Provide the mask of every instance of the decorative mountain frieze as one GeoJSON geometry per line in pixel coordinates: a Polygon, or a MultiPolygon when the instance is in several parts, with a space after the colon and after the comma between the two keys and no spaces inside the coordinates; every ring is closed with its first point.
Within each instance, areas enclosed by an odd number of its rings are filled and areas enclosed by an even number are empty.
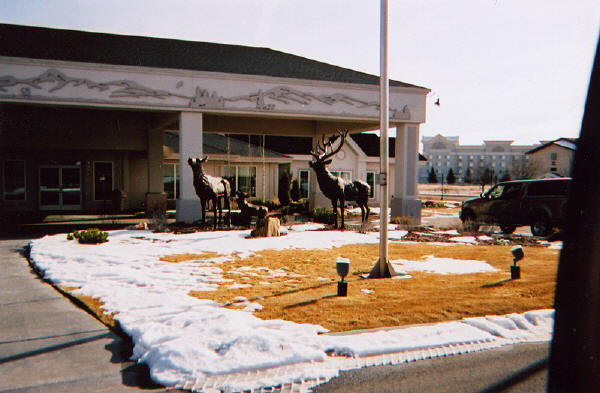
{"type": "MultiPolygon", "coordinates": [[[[312,112],[315,105],[322,104],[342,110],[346,107],[379,111],[379,103],[366,101],[343,93],[323,94],[317,94],[284,86],[278,86],[253,92],[248,94],[227,97],[196,85],[193,96],[163,89],[155,89],[127,79],[99,82],[86,78],[72,77],[56,69],[48,69],[44,72],[30,78],[19,78],[10,75],[0,76],[0,96],[24,99],[49,98],[57,97],[57,93],[63,91],[68,87],[72,87],[93,90],[103,93],[108,93],[108,101],[127,99],[139,100],[148,98],[163,101],[168,101],[170,106],[185,106],[193,108],[222,109],[248,109],[262,111],[285,111],[301,105],[301,111],[312,112]],[[252,106],[248,108],[234,104],[248,101],[252,106]]],[[[411,112],[406,104],[402,109],[390,108],[390,118],[404,120],[411,120],[411,112]]],[[[178,81],[174,89],[181,90],[184,82],[178,81]]],[[[72,100],[85,101],[87,97],[73,97],[72,100]]],[[[107,99],[105,94],[102,99],[107,99]]],[[[99,99],[94,97],[94,102],[99,99]]]]}

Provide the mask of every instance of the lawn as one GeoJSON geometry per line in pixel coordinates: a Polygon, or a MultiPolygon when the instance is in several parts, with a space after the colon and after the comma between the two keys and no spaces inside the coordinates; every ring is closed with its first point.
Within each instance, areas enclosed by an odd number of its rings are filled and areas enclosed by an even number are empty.
{"type": "MultiPolygon", "coordinates": [[[[428,255],[443,258],[485,261],[499,272],[447,275],[419,272],[411,273],[412,279],[363,279],[360,275],[368,273],[378,256],[378,246],[371,244],[349,245],[325,250],[265,250],[247,258],[237,258],[222,266],[225,278],[242,285],[221,284],[216,291],[191,291],[190,295],[204,299],[211,299],[221,303],[232,303],[240,295],[263,306],[255,315],[264,319],[282,319],[300,323],[318,324],[332,331],[340,331],[456,320],[472,316],[495,315],[553,307],[558,251],[542,247],[524,247],[526,257],[522,262],[522,279],[510,280],[511,246],[479,245],[446,245],[422,243],[394,243],[390,244],[389,259],[421,260],[428,255]],[[338,256],[349,258],[351,262],[348,297],[335,297],[337,277],[334,264],[338,256]],[[271,272],[285,270],[286,276],[278,277],[271,272]]],[[[203,260],[205,255],[176,254],[162,257],[165,261],[173,262],[203,260]]]]}
{"type": "Polygon", "coordinates": [[[271,386],[299,379],[314,380],[337,375],[338,370],[369,364],[367,357],[394,352],[411,352],[402,360],[434,356],[421,348],[442,348],[434,353],[446,354],[500,346],[520,342],[549,340],[553,319],[552,306],[558,251],[528,236],[505,236],[498,234],[462,236],[455,230],[442,231],[420,228],[413,231],[390,229],[390,259],[397,278],[365,279],[360,276],[369,272],[378,256],[378,232],[359,233],[352,231],[318,230],[322,225],[285,226],[286,235],[275,238],[249,238],[247,230],[205,231],[179,234],[138,230],[110,231],[107,242],[99,245],[80,244],[60,234],[32,240],[30,255],[32,265],[47,280],[76,296],[107,324],[120,327],[134,343],[133,359],[147,364],[153,381],[169,387],[188,387],[231,374],[217,384],[225,389],[271,386]],[[350,259],[349,297],[337,297],[335,261],[339,256],[350,259]],[[510,248],[516,244],[523,245],[526,257],[522,262],[522,279],[509,281],[510,248]],[[334,333],[389,326],[397,328],[349,334],[325,335],[326,329],[334,333]],[[274,375],[252,372],[276,367],[289,374],[274,375]],[[361,358],[363,363],[345,363],[346,359],[361,358]],[[435,272],[423,272],[424,266],[435,272]],[[441,274],[453,269],[454,274],[441,274]]]}

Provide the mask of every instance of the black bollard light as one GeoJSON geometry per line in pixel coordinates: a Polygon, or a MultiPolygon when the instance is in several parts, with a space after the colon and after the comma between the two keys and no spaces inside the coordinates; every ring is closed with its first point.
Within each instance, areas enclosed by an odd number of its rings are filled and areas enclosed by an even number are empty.
{"type": "Polygon", "coordinates": [[[341,279],[338,283],[338,287],[337,296],[342,296],[347,297],[347,291],[348,283],[344,281],[344,277],[349,273],[350,260],[346,258],[337,257],[336,266],[337,273],[341,279]]]}
{"type": "Polygon", "coordinates": [[[511,267],[511,279],[519,279],[521,278],[520,273],[520,266],[517,266],[517,262],[524,258],[524,252],[521,246],[517,246],[513,248],[512,247],[511,252],[513,256],[513,264],[511,267]]]}

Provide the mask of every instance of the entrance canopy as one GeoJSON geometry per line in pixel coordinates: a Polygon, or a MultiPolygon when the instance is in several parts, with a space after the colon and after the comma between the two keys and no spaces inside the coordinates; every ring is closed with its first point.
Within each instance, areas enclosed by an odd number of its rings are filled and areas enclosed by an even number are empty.
{"type": "MultiPolygon", "coordinates": [[[[269,49],[210,43],[0,24],[0,35],[4,44],[0,47],[0,103],[30,104],[82,108],[108,108],[120,110],[153,112],[152,125],[148,130],[148,168],[161,161],[160,150],[152,145],[161,140],[159,134],[164,130],[180,130],[181,176],[182,192],[178,207],[178,219],[190,219],[197,203],[191,180],[191,172],[187,166],[187,156],[202,156],[202,132],[269,134],[320,137],[342,127],[354,132],[379,129],[379,77],[269,49]],[[189,213],[182,213],[189,204],[189,213]]],[[[392,127],[418,133],[418,125],[425,121],[425,99],[429,89],[397,81],[390,81],[390,122],[392,127]]],[[[158,164],[157,174],[149,168],[148,194],[161,193],[160,182],[153,182],[151,178],[161,172],[158,164]]],[[[0,135],[0,148],[10,148],[2,139],[0,135]]]]}

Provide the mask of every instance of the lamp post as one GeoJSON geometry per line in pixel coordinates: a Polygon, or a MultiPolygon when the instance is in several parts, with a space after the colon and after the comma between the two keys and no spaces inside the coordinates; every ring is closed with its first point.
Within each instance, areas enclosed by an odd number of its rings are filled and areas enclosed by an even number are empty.
{"type": "Polygon", "coordinates": [[[343,296],[343,297],[347,296],[347,290],[348,284],[345,280],[344,282],[344,278],[349,272],[350,259],[339,257],[336,262],[336,270],[341,279],[338,283],[338,287],[337,296],[343,296]]]}
{"type": "Polygon", "coordinates": [[[511,267],[511,279],[520,279],[520,266],[517,266],[517,262],[524,258],[524,254],[523,250],[521,246],[517,246],[513,248],[512,247],[511,252],[513,256],[513,264],[511,267]]]}

